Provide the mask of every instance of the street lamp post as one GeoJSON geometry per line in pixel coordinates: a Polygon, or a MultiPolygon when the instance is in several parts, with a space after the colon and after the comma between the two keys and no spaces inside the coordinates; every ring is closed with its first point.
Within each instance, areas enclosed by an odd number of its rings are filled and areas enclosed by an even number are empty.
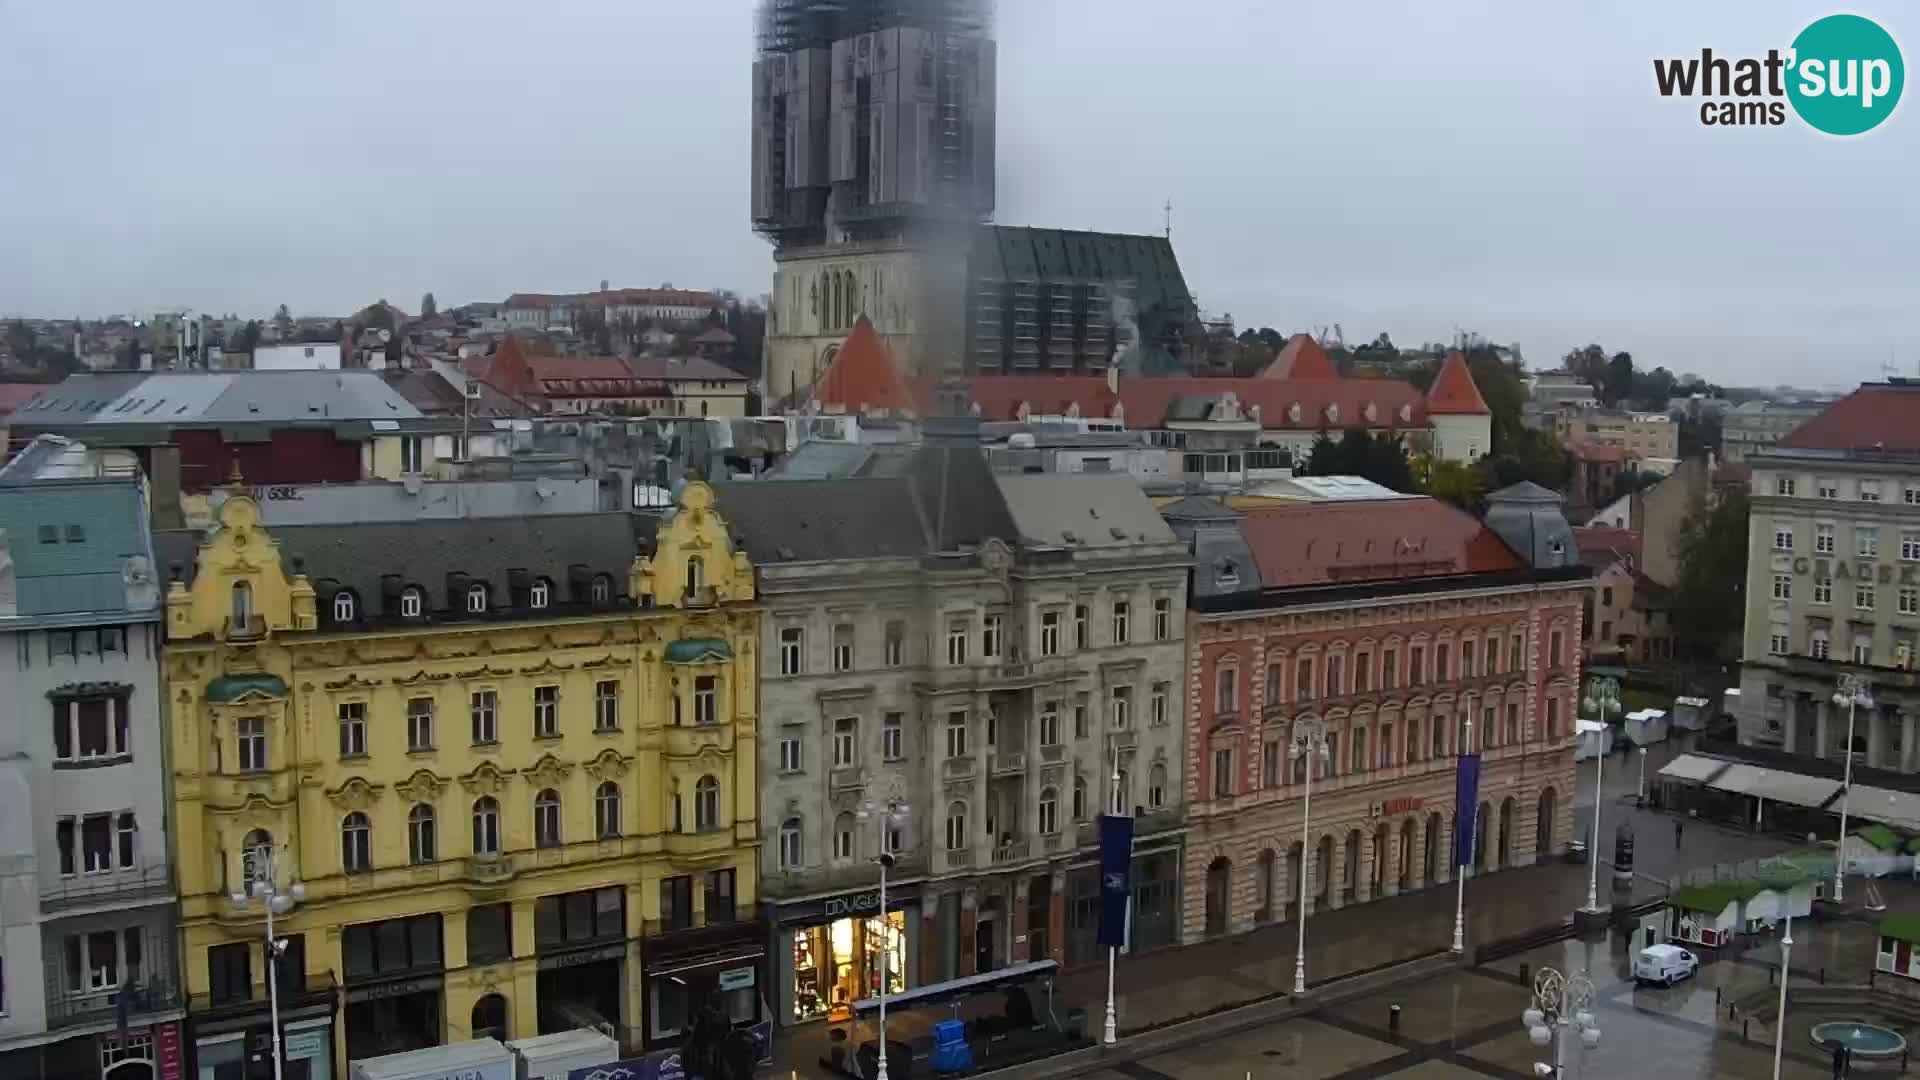
{"type": "MultiPolygon", "coordinates": [[[[1465,942],[1464,899],[1467,874],[1467,866],[1456,865],[1453,870],[1456,881],[1456,908],[1451,951],[1456,954],[1463,954],[1465,942]]],[[[1466,711],[1463,732],[1464,745],[1457,752],[1463,755],[1473,752],[1473,721],[1470,709],[1466,711]]],[[[1456,821],[1456,828],[1466,828],[1469,846],[1477,838],[1477,801],[1471,806],[1469,819],[1463,826],[1456,821]]],[[[1454,863],[1459,863],[1458,853],[1461,849],[1456,839],[1454,863]]]]}
{"type": "Polygon", "coordinates": [[[234,906],[244,908],[251,898],[261,900],[265,911],[266,959],[270,1000],[271,1046],[274,1080],[282,1080],[283,1071],[282,1035],[278,1009],[277,960],[284,952],[287,942],[275,936],[274,915],[286,913],[305,898],[306,890],[301,880],[293,880],[285,892],[278,887],[272,849],[263,847],[252,851],[247,878],[240,889],[231,894],[230,899],[234,906]]]}
{"type": "Polygon", "coordinates": [[[1844,898],[1845,845],[1850,795],[1856,709],[1861,706],[1872,708],[1874,704],[1869,683],[1865,678],[1852,674],[1842,674],[1839,679],[1832,699],[1836,705],[1844,705],[1847,710],[1848,723],[1845,748],[1843,786],[1841,793],[1839,832],[1837,841],[1834,880],[1834,901],[1839,904],[1844,898]]]}
{"type": "MultiPolygon", "coordinates": [[[[1106,999],[1102,1043],[1111,1046],[1117,1042],[1116,974],[1118,946],[1108,945],[1108,956],[1106,999]]],[[[1126,810],[1121,797],[1120,784],[1119,746],[1116,740],[1109,747],[1110,765],[1109,787],[1107,802],[1110,814],[1120,815],[1126,810]]],[[[1103,855],[1104,859],[1104,838],[1103,834],[1103,855]]]]}
{"type": "Polygon", "coordinates": [[[1790,910],[1786,916],[1781,942],[1780,983],[1780,994],[1775,1028],[1776,1032],[1772,1074],[1773,1080],[1780,1080],[1784,1038],[1790,956],[1793,943],[1791,936],[1791,915],[1790,910]]]}
{"type": "Polygon", "coordinates": [[[1606,750],[1607,711],[1619,709],[1618,681],[1612,677],[1597,676],[1589,680],[1585,701],[1586,710],[1598,713],[1601,727],[1596,738],[1596,780],[1592,830],[1592,835],[1588,855],[1590,874],[1588,898],[1585,910],[1590,913],[1601,912],[1597,887],[1597,873],[1600,850],[1600,826],[1606,750]]]}
{"type": "Polygon", "coordinates": [[[891,838],[892,829],[905,823],[909,810],[909,804],[900,793],[897,778],[884,801],[878,802],[871,798],[864,799],[858,810],[859,818],[879,820],[880,853],[876,859],[879,869],[879,912],[883,930],[878,989],[878,1063],[876,1080],[888,1080],[888,1046],[886,1036],[886,1009],[889,975],[889,960],[893,942],[887,904],[887,872],[895,863],[891,838]]]}
{"type": "Polygon", "coordinates": [[[1551,1065],[1535,1063],[1535,1075],[1560,1080],[1564,1077],[1566,1037],[1570,1028],[1576,1032],[1584,1046],[1591,1049],[1598,1045],[1601,1035],[1592,1007],[1595,995],[1594,985],[1584,973],[1565,975],[1552,967],[1541,968],[1535,979],[1532,1006],[1523,1011],[1522,1021],[1534,1046],[1542,1048],[1552,1045],[1554,1061],[1551,1065]]]}
{"type": "Polygon", "coordinates": [[[1637,804],[1644,804],[1646,797],[1646,767],[1648,752],[1648,747],[1642,746],[1638,748],[1639,768],[1638,790],[1636,800],[1637,804]]]}
{"type": "Polygon", "coordinates": [[[1327,758],[1326,729],[1323,720],[1311,718],[1295,722],[1291,739],[1290,758],[1303,762],[1304,782],[1302,808],[1302,848],[1300,864],[1298,941],[1293,989],[1293,995],[1303,995],[1306,990],[1305,947],[1308,910],[1308,883],[1311,876],[1310,815],[1311,784],[1316,758],[1324,765],[1327,758]]]}

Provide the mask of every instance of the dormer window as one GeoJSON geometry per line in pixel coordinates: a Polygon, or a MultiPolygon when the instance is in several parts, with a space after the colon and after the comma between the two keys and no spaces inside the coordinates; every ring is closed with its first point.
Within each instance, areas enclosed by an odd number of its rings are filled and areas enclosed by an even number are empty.
{"type": "Polygon", "coordinates": [[[1221,562],[1216,571],[1216,584],[1223,586],[1236,586],[1239,582],[1237,567],[1233,561],[1229,560],[1221,562]]]}
{"type": "Polygon", "coordinates": [[[704,583],[704,566],[702,558],[696,555],[688,557],[686,568],[686,587],[689,595],[698,594],[704,583]]]}
{"type": "Polygon", "coordinates": [[[249,622],[253,613],[253,601],[251,583],[242,579],[233,584],[231,596],[231,621],[235,627],[245,627],[249,622]]]}
{"type": "Polygon", "coordinates": [[[612,581],[606,574],[600,574],[593,579],[590,593],[592,602],[596,604],[606,604],[611,602],[612,594],[612,581]]]}
{"type": "Polygon", "coordinates": [[[402,617],[411,618],[417,618],[422,614],[423,606],[421,592],[416,588],[409,588],[402,593],[400,600],[400,613],[402,617]]]}
{"type": "Polygon", "coordinates": [[[543,579],[532,584],[530,595],[530,606],[535,610],[544,609],[549,605],[551,592],[550,585],[543,579]]]}
{"type": "Polygon", "coordinates": [[[476,583],[468,589],[466,599],[466,608],[469,613],[482,614],[488,610],[487,597],[487,590],[485,585],[476,583]]]}
{"type": "Polygon", "coordinates": [[[355,602],[353,594],[345,589],[335,594],[333,601],[333,618],[336,623],[347,623],[353,621],[355,617],[355,602]]]}

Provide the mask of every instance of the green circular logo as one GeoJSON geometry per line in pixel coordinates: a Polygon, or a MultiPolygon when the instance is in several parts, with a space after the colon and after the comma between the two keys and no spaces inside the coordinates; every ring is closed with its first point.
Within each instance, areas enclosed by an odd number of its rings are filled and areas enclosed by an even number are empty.
{"type": "Polygon", "coordinates": [[[1807,26],[1792,42],[1793,58],[1787,90],[1792,107],[1804,121],[1818,130],[1833,135],[1857,135],[1873,129],[1892,114],[1900,98],[1904,82],[1904,69],[1899,48],[1889,33],[1873,21],[1857,15],[1841,14],[1824,17],[1807,26]]]}

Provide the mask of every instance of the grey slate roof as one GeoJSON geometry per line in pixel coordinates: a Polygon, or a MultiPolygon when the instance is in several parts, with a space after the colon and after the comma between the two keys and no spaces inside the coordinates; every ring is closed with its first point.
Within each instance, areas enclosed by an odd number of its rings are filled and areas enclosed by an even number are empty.
{"type": "Polygon", "coordinates": [[[81,425],[165,425],[277,423],[329,423],[350,420],[415,418],[423,414],[373,371],[296,370],[292,371],[142,372],[75,373],[12,416],[12,426],[19,430],[64,429],[81,425]]]}
{"type": "Polygon", "coordinates": [[[908,481],[896,478],[770,481],[758,480],[714,484],[718,509],[755,563],[835,561],[843,559],[916,558],[925,548],[926,540],[908,481]]]}
{"type": "MultiPolygon", "coordinates": [[[[580,565],[611,578],[615,596],[624,595],[633,557],[652,548],[658,520],[646,514],[611,513],[272,527],[270,533],[279,542],[283,565],[290,574],[298,559],[323,598],[340,586],[354,590],[367,612],[379,611],[383,575],[397,575],[404,584],[421,586],[427,594],[426,608],[436,611],[463,607],[463,596],[449,603],[447,574],[458,572],[488,584],[492,603],[504,606],[509,596],[508,571],[518,569],[554,584],[556,604],[569,599],[569,566],[580,565]]],[[[178,564],[185,580],[191,581],[200,534],[197,530],[172,530],[155,534],[166,573],[178,564]]]]}
{"type": "Polygon", "coordinates": [[[16,610],[18,617],[42,619],[64,615],[144,614],[151,617],[159,610],[156,571],[148,536],[144,494],[138,481],[131,479],[81,479],[73,480],[44,480],[0,486],[0,529],[4,529],[16,586],[16,610]],[[129,578],[145,570],[145,593],[152,599],[129,606],[129,578]]]}
{"type": "Polygon", "coordinates": [[[1177,543],[1174,533],[1131,475],[1046,474],[999,475],[996,480],[1023,542],[1095,548],[1177,543]]]}

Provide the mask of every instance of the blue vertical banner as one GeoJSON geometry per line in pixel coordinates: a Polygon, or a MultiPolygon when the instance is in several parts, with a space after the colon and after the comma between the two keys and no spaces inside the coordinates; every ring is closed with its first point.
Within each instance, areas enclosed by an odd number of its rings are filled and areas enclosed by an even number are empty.
{"type": "Polygon", "coordinates": [[[1479,795],[1478,790],[1481,760],[1479,753],[1467,753],[1459,755],[1457,768],[1454,849],[1454,865],[1459,868],[1474,864],[1474,843],[1479,795]]]}
{"type": "Polygon", "coordinates": [[[1129,816],[1102,814],[1099,820],[1100,842],[1101,896],[1102,902],[1098,936],[1098,945],[1124,948],[1126,940],[1134,820],[1129,816]]]}

